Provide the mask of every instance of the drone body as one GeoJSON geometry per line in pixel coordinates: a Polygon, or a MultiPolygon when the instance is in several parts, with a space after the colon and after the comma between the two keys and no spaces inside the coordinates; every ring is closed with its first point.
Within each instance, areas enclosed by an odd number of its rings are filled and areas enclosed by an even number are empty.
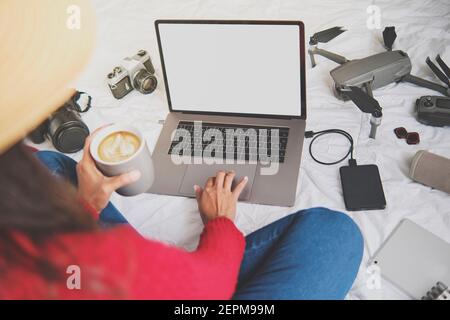
{"type": "Polygon", "coordinates": [[[385,86],[391,83],[401,81],[406,75],[410,74],[412,67],[411,62],[407,54],[402,51],[388,51],[382,53],[376,54],[365,58],[349,61],[334,69],[330,72],[335,84],[335,92],[337,97],[344,100],[348,100],[348,98],[342,90],[347,87],[352,86],[363,88],[371,95],[371,91],[385,86]]]}
{"type": "MultiPolygon", "coordinates": [[[[415,76],[411,75],[412,65],[409,56],[404,52],[400,50],[396,50],[392,51],[392,46],[397,36],[394,27],[387,27],[383,33],[385,45],[388,51],[372,55],[361,59],[349,60],[344,57],[329,51],[318,48],[318,43],[325,43],[336,37],[345,31],[340,27],[334,27],[314,34],[310,39],[310,49],[308,50],[313,68],[316,64],[315,55],[320,55],[341,65],[334,69],[330,73],[334,81],[336,97],[347,101],[350,98],[345,94],[344,89],[350,86],[355,86],[361,88],[372,97],[372,90],[380,88],[394,82],[408,82],[437,91],[447,96],[450,96],[450,89],[446,81],[447,87],[435,83],[415,76]]],[[[438,55],[438,61],[441,66],[445,65],[438,55]]],[[[441,76],[433,69],[440,79],[442,80],[445,75],[441,76]]]]}
{"type": "MultiPolygon", "coordinates": [[[[436,60],[442,71],[428,58],[426,62],[433,72],[446,86],[441,85],[418,77],[411,74],[412,67],[410,58],[406,53],[400,50],[391,50],[397,36],[394,27],[386,27],[383,33],[384,43],[387,51],[369,56],[361,59],[350,60],[338,54],[318,48],[318,44],[327,42],[346,31],[340,27],[334,27],[314,34],[310,39],[310,48],[308,52],[310,56],[312,67],[316,66],[315,55],[320,55],[341,65],[329,72],[334,81],[335,95],[342,100],[351,99],[362,112],[371,114],[370,124],[371,124],[370,138],[375,138],[378,126],[380,126],[382,119],[382,108],[373,97],[372,90],[377,89],[392,83],[407,82],[439,92],[445,96],[450,97],[450,69],[444,62],[438,54],[436,60]]],[[[429,101],[437,101],[434,105],[429,103],[417,103],[417,111],[422,123],[439,126],[450,125],[450,98],[435,99],[437,97],[429,97],[429,101]]]]}

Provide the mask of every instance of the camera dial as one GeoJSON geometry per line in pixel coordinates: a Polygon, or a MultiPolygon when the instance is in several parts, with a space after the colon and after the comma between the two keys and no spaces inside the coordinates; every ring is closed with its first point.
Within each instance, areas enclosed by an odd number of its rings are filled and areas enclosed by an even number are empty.
{"type": "Polygon", "coordinates": [[[143,57],[147,54],[146,50],[139,50],[137,54],[139,55],[137,56],[143,57]]]}

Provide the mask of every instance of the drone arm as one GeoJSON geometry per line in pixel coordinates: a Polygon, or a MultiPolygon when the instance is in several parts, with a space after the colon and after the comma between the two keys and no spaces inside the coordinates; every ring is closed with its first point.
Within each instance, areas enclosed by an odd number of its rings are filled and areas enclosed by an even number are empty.
{"type": "Polygon", "coordinates": [[[339,64],[343,64],[349,61],[344,57],[340,55],[321,49],[316,46],[312,46],[308,51],[309,54],[311,59],[312,67],[316,67],[314,66],[316,65],[314,56],[315,54],[320,55],[335,62],[339,64]]]}
{"type": "Polygon", "coordinates": [[[378,127],[381,125],[383,113],[382,115],[381,107],[380,109],[374,112],[371,117],[370,122],[371,127],[369,137],[373,139],[377,138],[376,137],[378,127]]]}
{"type": "Polygon", "coordinates": [[[443,86],[427,80],[421,78],[410,74],[408,74],[402,78],[402,81],[404,81],[423,87],[439,92],[446,96],[450,96],[450,88],[447,88],[443,86]]]}
{"type": "Polygon", "coordinates": [[[308,51],[310,58],[311,64],[313,68],[316,66],[316,63],[313,51],[317,49],[317,47],[315,47],[313,48],[308,50],[308,51]]]}

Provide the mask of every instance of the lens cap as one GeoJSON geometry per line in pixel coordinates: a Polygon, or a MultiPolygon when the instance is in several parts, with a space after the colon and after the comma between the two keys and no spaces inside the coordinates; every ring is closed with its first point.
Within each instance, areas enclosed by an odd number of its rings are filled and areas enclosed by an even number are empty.
{"type": "Polygon", "coordinates": [[[78,124],[66,126],[58,131],[54,138],[53,143],[56,149],[61,152],[66,153],[74,153],[79,151],[83,149],[85,141],[89,134],[89,130],[85,127],[78,124]]]}

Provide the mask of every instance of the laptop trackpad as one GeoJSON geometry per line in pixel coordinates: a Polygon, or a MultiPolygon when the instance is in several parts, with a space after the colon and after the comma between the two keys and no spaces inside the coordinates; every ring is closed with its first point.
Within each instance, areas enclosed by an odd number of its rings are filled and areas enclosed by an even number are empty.
{"type": "Polygon", "coordinates": [[[238,183],[240,182],[243,177],[247,176],[249,180],[244,190],[240,195],[239,200],[248,200],[251,194],[251,191],[254,180],[257,164],[245,164],[241,165],[237,164],[219,164],[207,165],[189,165],[186,170],[184,177],[179,190],[180,194],[187,196],[195,197],[195,192],[193,188],[194,185],[198,185],[203,188],[208,178],[216,176],[217,172],[221,170],[228,171],[233,170],[236,172],[236,176],[233,182],[232,189],[238,183]]]}

